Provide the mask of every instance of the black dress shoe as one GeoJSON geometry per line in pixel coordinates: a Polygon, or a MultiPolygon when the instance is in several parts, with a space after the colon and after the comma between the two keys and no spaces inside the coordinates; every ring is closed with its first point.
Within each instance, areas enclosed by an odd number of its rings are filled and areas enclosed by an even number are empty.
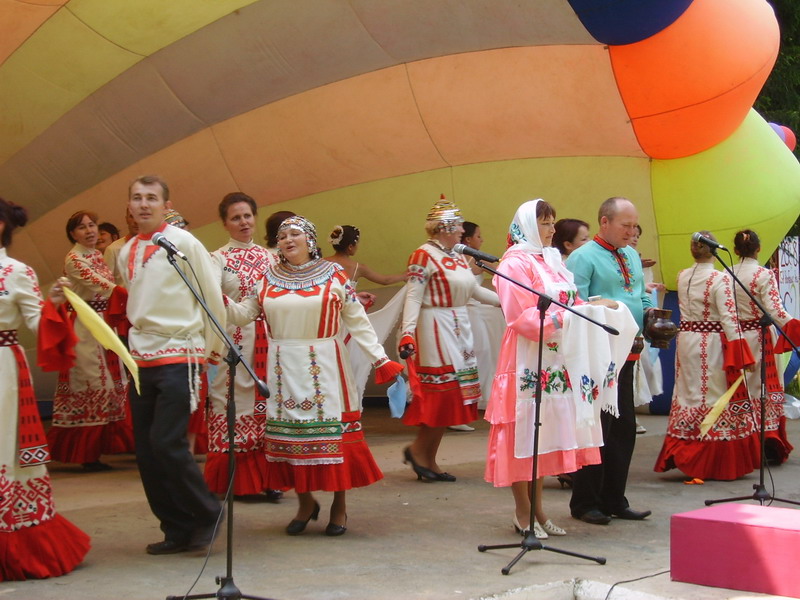
{"type": "Polygon", "coordinates": [[[304,531],[308,522],[312,519],[316,521],[318,518],[320,510],[320,506],[315,500],[315,507],[308,519],[305,520],[297,519],[292,520],[287,526],[285,530],[288,535],[298,535],[304,531]]]}
{"type": "Polygon", "coordinates": [[[325,530],[325,535],[333,537],[343,535],[347,529],[346,525],[347,521],[347,515],[345,515],[345,525],[339,525],[329,522],[325,530]]]}
{"type": "Polygon", "coordinates": [[[279,490],[268,489],[263,492],[263,494],[267,501],[276,502],[283,498],[283,492],[279,490]]]}
{"type": "Polygon", "coordinates": [[[450,474],[446,472],[440,472],[435,474],[438,481],[454,482],[457,480],[456,476],[450,474]]]}
{"type": "Polygon", "coordinates": [[[443,479],[440,479],[438,474],[432,470],[417,464],[411,454],[410,447],[406,447],[403,452],[404,460],[404,464],[411,464],[413,470],[416,474],[418,480],[431,481],[447,481],[443,479]]]}
{"type": "Polygon", "coordinates": [[[593,509],[581,514],[573,514],[572,517],[590,524],[605,525],[611,522],[611,517],[597,509],[593,509]]]}
{"type": "Polygon", "coordinates": [[[111,465],[97,461],[82,463],[82,467],[84,471],[89,472],[100,472],[112,470],[113,468],[111,465]]]}
{"type": "Polygon", "coordinates": [[[610,513],[615,517],[626,520],[642,520],[651,515],[651,510],[639,511],[634,510],[627,506],[624,510],[610,513]]]}
{"type": "Polygon", "coordinates": [[[165,539],[164,541],[148,544],[146,548],[146,553],[153,555],[162,555],[179,553],[189,550],[189,544],[186,542],[180,542],[175,540],[165,539]]]}

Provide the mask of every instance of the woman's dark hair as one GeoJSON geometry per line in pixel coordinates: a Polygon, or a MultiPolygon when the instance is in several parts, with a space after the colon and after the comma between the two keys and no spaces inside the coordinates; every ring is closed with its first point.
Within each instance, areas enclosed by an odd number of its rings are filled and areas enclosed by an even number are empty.
{"type": "Polygon", "coordinates": [[[477,229],[478,229],[479,225],[473,222],[465,221],[462,224],[463,230],[464,232],[461,237],[461,243],[465,243],[466,238],[469,238],[474,236],[477,229]]]}
{"type": "Polygon", "coordinates": [[[253,216],[257,216],[257,205],[254,199],[245,193],[239,192],[234,192],[228,194],[223,198],[218,207],[219,215],[223,223],[226,221],[229,208],[233,205],[242,202],[247,203],[251,210],[253,216]]]}
{"type": "Polygon", "coordinates": [[[544,200],[540,200],[536,207],[536,215],[537,219],[546,218],[556,218],[556,212],[554,207],[544,200]]]}
{"type": "Polygon", "coordinates": [[[98,217],[96,213],[89,211],[82,210],[76,212],[72,215],[69,218],[66,225],[66,231],[68,239],[72,243],[76,242],[71,233],[75,228],[79,226],[85,216],[87,216],[96,224],[98,220],[98,217]]]}
{"type": "Polygon", "coordinates": [[[265,238],[268,247],[273,248],[277,245],[277,238],[278,230],[282,222],[289,217],[296,216],[296,213],[289,211],[278,211],[271,214],[267,219],[265,224],[266,228],[266,234],[265,238]]]}
{"type": "Polygon", "coordinates": [[[754,258],[761,247],[760,239],[757,233],[750,229],[745,229],[736,233],[734,240],[734,249],[736,254],[743,258],[754,258]]]}
{"type": "Polygon", "coordinates": [[[555,225],[555,232],[552,241],[552,245],[558,249],[562,255],[569,254],[565,246],[565,242],[573,243],[581,227],[585,227],[589,230],[589,225],[587,222],[577,219],[568,218],[557,221],[555,225]]]}
{"type": "Polygon", "coordinates": [[[120,238],[120,234],[119,230],[116,226],[109,222],[103,222],[98,225],[98,230],[107,232],[111,235],[113,240],[116,240],[120,238]]]}
{"type": "MultiPolygon", "coordinates": [[[[340,242],[336,243],[331,242],[333,247],[337,251],[342,252],[346,251],[349,246],[358,242],[360,238],[360,230],[354,226],[346,225],[341,226],[343,231],[340,242]]],[[[332,232],[331,238],[335,237],[335,232],[332,232]]]]}
{"type": "Polygon", "coordinates": [[[13,232],[17,227],[22,227],[27,223],[28,219],[27,210],[23,207],[0,198],[0,222],[4,223],[4,227],[0,241],[5,249],[10,246],[13,232]]]}

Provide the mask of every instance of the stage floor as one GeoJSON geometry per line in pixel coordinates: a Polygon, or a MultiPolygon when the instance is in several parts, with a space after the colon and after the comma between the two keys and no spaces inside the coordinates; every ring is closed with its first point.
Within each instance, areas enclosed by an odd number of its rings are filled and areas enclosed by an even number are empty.
{"type": "MultiPolygon", "coordinates": [[[[457,483],[422,483],[402,462],[401,452],[415,432],[389,416],[386,408],[372,405],[364,411],[365,434],[386,478],[373,486],[348,492],[348,532],[339,539],[323,536],[333,494],[317,493],[323,511],[302,536],[288,537],[283,529],[296,513],[296,499],[290,491],[280,503],[235,502],[234,581],[244,594],[287,600],[338,600],[482,598],[519,588],[575,579],[612,584],[669,570],[670,515],[704,507],[704,500],[751,494],[758,472],[736,482],[708,482],[704,485],[684,485],[681,472],[657,474],[651,470],[662,443],[667,417],[639,415],[648,432],[638,436],[627,492],[632,508],[653,510],[653,515],[643,523],[615,520],[608,526],[587,525],[569,517],[569,494],[553,476],[545,481],[544,506],[551,519],[568,530],[568,536],[546,540],[555,547],[607,558],[606,566],[546,551],[529,552],[505,577],[500,571],[517,553],[516,548],[478,553],[477,545],[518,542],[511,524],[513,502],[508,489],[496,489],[482,481],[488,424],[479,420],[473,433],[447,431],[440,450],[441,466],[458,477],[457,483]]],[[[144,552],[145,545],[163,538],[145,500],[133,455],[108,457],[115,470],[101,473],[82,473],[78,467],[56,463],[50,465],[58,510],[92,536],[92,548],[84,564],[68,575],[50,580],[0,583],[0,598],[48,600],[71,598],[140,600],[184,595],[199,575],[199,580],[191,593],[215,593],[218,588],[214,578],[226,572],[224,530],[217,541],[203,573],[204,553],[151,557],[144,552]]],[[[645,596],[702,600],[768,597],[755,594],[672,582],[668,573],[616,587],[610,598],[645,596]]],[[[800,450],[796,450],[787,463],[767,473],[767,488],[777,496],[800,502],[800,450]]],[[[800,448],[800,421],[788,422],[789,439],[800,448]]]]}

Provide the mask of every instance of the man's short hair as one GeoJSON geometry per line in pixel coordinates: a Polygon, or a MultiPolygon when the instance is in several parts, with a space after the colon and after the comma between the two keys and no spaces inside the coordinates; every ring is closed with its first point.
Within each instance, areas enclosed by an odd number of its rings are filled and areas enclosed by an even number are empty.
{"type": "Polygon", "coordinates": [[[599,224],[604,216],[609,220],[612,220],[619,210],[618,205],[618,201],[629,201],[626,197],[610,197],[601,204],[598,213],[598,222],[599,224]]]}
{"type": "Polygon", "coordinates": [[[129,186],[129,198],[134,184],[139,183],[143,185],[152,185],[157,184],[161,186],[162,190],[162,194],[165,204],[169,199],[169,188],[166,182],[162,178],[157,175],[144,175],[138,177],[131,182],[129,186]]]}

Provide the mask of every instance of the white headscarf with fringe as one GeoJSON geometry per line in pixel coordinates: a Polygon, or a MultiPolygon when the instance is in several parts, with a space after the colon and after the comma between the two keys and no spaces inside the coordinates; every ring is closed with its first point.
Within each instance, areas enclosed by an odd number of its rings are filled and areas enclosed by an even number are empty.
{"type": "Polygon", "coordinates": [[[555,272],[564,274],[569,281],[573,281],[572,273],[568,271],[563,263],[560,252],[557,248],[550,246],[543,246],[540,238],[536,213],[538,205],[543,199],[535,199],[523,203],[516,211],[509,230],[509,234],[514,245],[510,247],[508,251],[517,250],[544,256],[545,263],[555,272]]]}

